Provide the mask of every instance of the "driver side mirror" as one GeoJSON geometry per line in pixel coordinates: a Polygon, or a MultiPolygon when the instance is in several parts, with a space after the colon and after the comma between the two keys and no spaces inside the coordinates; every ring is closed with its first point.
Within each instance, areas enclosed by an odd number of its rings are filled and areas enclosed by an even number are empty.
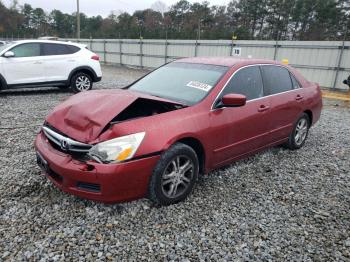
{"type": "Polygon", "coordinates": [[[238,94],[227,94],[222,97],[221,102],[218,106],[219,108],[226,107],[240,107],[245,105],[247,100],[246,96],[238,94]]]}
{"type": "Polygon", "coordinates": [[[10,58],[15,57],[15,54],[11,51],[9,51],[5,53],[4,56],[6,58],[10,58]]]}

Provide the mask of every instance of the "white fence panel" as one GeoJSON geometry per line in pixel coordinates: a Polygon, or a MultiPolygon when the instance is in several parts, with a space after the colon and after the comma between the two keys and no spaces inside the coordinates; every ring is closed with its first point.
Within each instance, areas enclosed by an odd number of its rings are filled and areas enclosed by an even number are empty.
{"type": "MultiPolygon", "coordinates": [[[[237,41],[221,40],[154,40],[120,39],[108,40],[100,39],[96,40],[88,39],[81,39],[79,42],[87,45],[89,49],[96,53],[101,57],[101,61],[105,63],[118,64],[150,68],[159,67],[165,63],[181,57],[204,56],[227,56],[234,55],[244,58],[258,58],[279,60],[288,59],[290,64],[298,69],[308,80],[320,83],[321,86],[329,88],[348,89],[348,87],[342,83],[344,79],[348,77],[350,73],[350,42],[330,41],[265,41],[241,40],[237,41]],[[233,54],[235,50],[238,54],[233,54]]],[[[71,41],[78,41],[73,39],[65,39],[71,41]]]]}

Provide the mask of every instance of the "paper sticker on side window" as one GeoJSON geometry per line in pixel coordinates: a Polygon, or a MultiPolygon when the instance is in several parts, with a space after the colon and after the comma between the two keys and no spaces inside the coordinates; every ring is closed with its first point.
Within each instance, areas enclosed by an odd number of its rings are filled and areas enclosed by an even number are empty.
{"type": "Polygon", "coordinates": [[[211,90],[212,86],[207,84],[196,81],[191,81],[186,85],[189,87],[195,88],[203,91],[207,92],[211,90]]]}

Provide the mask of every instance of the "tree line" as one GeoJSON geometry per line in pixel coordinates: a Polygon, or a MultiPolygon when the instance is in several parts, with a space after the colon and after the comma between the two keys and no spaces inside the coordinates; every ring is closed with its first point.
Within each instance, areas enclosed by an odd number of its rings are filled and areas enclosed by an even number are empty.
{"type": "MultiPolygon", "coordinates": [[[[157,1],[148,9],[136,11],[132,14],[126,12],[112,13],[107,17],[97,16],[89,17],[83,13],[80,14],[82,38],[117,38],[172,39],[233,39],[248,39],[271,40],[350,40],[348,29],[350,25],[350,0],[233,0],[226,5],[212,5],[207,1],[191,3],[186,0],[180,0],[168,9],[162,1],[157,1]]],[[[16,36],[31,38],[47,35],[65,38],[71,38],[76,36],[76,13],[70,14],[64,13],[59,10],[54,10],[48,13],[41,8],[34,8],[28,4],[21,6],[14,0],[10,7],[6,7],[0,0],[0,37],[6,37],[16,36]]]]}

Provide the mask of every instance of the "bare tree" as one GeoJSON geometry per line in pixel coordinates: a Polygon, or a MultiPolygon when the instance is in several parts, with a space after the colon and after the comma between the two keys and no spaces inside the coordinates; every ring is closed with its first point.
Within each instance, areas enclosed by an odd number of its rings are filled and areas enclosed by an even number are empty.
{"type": "Polygon", "coordinates": [[[18,6],[18,0],[12,0],[10,7],[11,10],[17,10],[18,6]]]}
{"type": "Polygon", "coordinates": [[[166,11],[167,13],[168,8],[166,4],[164,2],[160,1],[158,1],[154,2],[151,6],[151,9],[162,14],[162,17],[166,11]]]}

